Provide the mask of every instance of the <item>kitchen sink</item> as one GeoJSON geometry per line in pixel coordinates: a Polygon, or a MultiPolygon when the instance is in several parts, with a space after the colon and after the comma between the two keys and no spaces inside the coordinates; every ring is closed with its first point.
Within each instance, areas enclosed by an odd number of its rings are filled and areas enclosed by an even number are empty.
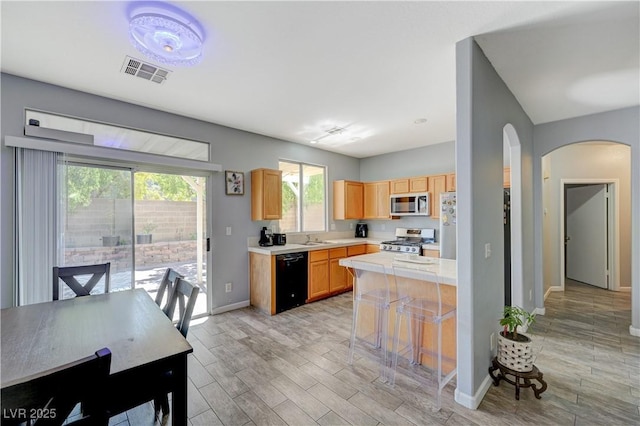
{"type": "Polygon", "coordinates": [[[301,245],[309,246],[313,246],[318,245],[328,244],[327,242],[313,241],[307,241],[309,242],[301,243],[301,245]]]}

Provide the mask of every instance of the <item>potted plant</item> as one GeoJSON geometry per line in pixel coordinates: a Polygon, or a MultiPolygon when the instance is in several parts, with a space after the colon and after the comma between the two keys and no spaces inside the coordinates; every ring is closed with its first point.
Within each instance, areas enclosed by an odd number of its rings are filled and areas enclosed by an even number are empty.
{"type": "Polygon", "coordinates": [[[498,336],[498,362],[509,369],[520,372],[527,372],[533,370],[533,353],[532,342],[530,338],[522,333],[518,334],[518,327],[527,327],[535,321],[535,314],[532,314],[522,308],[515,306],[505,306],[500,324],[505,328],[498,336]]]}
{"type": "Polygon", "coordinates": [[[143,226],[142,231],[144,232],[141,234],[137,234],[136,237],[136,243],[139,244],[150,244],[152,241],[152,231],[158,226],[149,221],[143,226]]]}

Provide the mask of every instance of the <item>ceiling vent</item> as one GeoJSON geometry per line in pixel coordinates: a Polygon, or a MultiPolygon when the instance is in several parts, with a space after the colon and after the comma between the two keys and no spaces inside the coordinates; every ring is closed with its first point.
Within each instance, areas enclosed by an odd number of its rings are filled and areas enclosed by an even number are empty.
{"type": "Polygon", "coordinates": [[[126,74],[139,77],[146,80],[161,84],[167,79],[170,71],[165,69],[163,69],[149,63],[127,56],[126,55],[121,71],[126,74]]]}

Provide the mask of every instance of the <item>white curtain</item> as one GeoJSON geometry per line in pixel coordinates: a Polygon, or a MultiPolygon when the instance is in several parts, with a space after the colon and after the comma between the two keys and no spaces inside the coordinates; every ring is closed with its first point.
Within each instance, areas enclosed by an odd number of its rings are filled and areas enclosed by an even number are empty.
{"type": "Polygon", "coordinates": [[[60,154],[53,152],[16,148],[16,207],[15,262],[15,302],[17,306],[43,302],[52,300],[52,268],[56,262],[58,209],[57,166],[60,154]]]}

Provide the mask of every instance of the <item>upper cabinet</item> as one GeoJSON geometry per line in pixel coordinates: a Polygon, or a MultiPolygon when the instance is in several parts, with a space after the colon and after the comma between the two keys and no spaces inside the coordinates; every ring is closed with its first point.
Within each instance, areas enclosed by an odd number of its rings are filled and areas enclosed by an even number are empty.
{"type": "Polygon", "coordinates": [[[400,194],[422,192],[428,192],[428,176],[420,176],[418,177],[395,179],[390,182],[390,194],[400,194]]]}
{"type": "Polygon", "coordinates": [[[378,182],[367,182],[363,183],[364,199],[364,219],[390,219],[390,181],[380,181],[378,182]]]}
{"type": "Polygon", "coordinates": [[[251,218],[253,221],[264,220],[278,220],[282,218],[282,173],[280,170],[264,169],[257,169],[251,171],[251,218]]]}
{"type": "Polygon", "coordinates": [[[451,173],[446,175],[446,191],[449,192],[455,192],[456,190],[456,175],[455,173],[451,173]]]}
{"type": "Polygon", "coordinates": [[[504,168],[503,171],[503,187],[506,188],[510,188],[510,168],[504,168]]]}
{"type": "Polygon", "coordinates": [[[333,220],[362,219],[363,217],[363,202],[364,196],[363,191],[363,183],[361,182],[343,180],[333,181],[333,220]]]}
{"type": "Polygon", "coordinates": [[[440,194],[446,191],[446,175],[436,175],[428,177],[428,184],[430,195],[430,218],[439,218],[440,210],[440,194]]]}

